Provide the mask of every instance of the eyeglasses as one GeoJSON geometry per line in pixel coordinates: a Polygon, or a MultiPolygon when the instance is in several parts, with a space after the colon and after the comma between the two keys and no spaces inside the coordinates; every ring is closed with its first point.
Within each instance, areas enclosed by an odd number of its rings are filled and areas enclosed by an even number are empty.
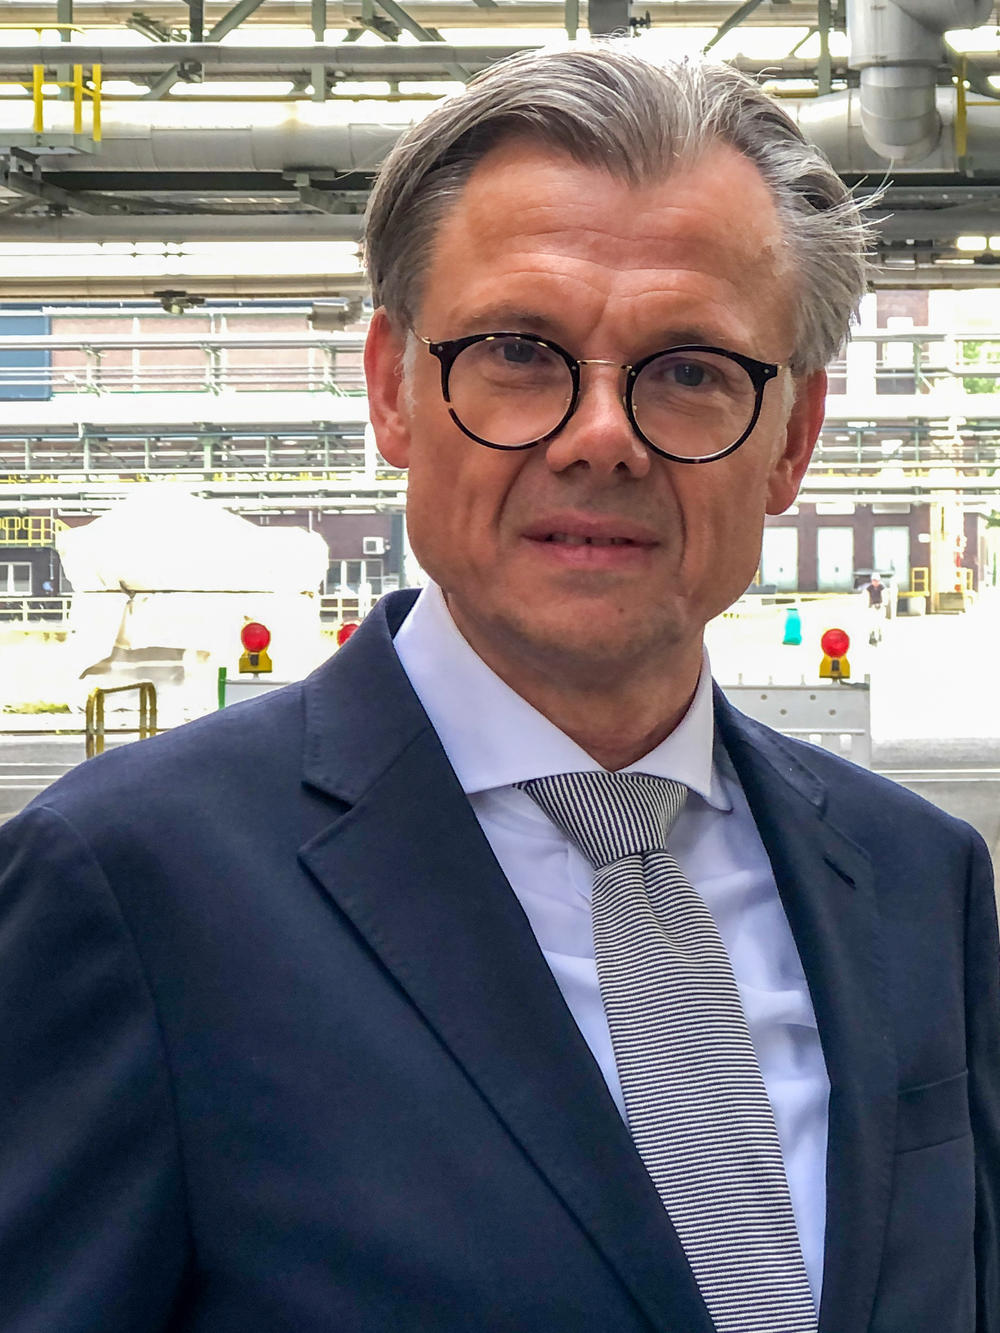
{"type": "Polygon", "coordinates": [[[597,359],[576,359],[554,341],[525,332],[495,332],[436,342],[416,334],[440,362],[442,394],[454,423],[469,437],[485,447],[502,450],[526,449],[551,439],[566,425],[579,403],[581,366],[610,365],[627,372],[622,402],[630,424],[643,443],[659,455],[679,463],[706,463],[730,455],[749,437],[759,419],[765,386],[783,367],[714,346],[686,345],[660,350],[630,365],[597,359]]]}

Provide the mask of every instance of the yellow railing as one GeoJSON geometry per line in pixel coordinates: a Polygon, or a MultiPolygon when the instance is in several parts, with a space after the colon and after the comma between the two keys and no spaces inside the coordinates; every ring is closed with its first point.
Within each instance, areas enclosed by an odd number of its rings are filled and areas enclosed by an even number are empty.
{"type": "Polygon", "coordinates": [[[97,687],[89,694],[86,706],[86,758],[103,753],[106,735],[137,735],[140,741],[157,733],[157,709],[155,684],[147,681],[113,687],[97,687]],[[105,725],[105,699],[107,695],[137,690],[139,694],[139,726],[135,728],[116,728],[108,730],[105,725]]]}
{"type": "Polygon", "coordinates": [[[64,522],[47,516],[29,515],[0,515],[0,546],[50,547],[54,545],[56,533],[67,526],[64,522]]]}
{"type": "MultiPolygon", "coordinates": [[[[83,135],[83,113],[84,99],[89,98],[91,102],[91,125],[90,136],[95,143],[100,142],[102,137],[101,101],[102,79],[102,67],[98,64],[92,65],[89,84],[85,81],[82,64],[73,64],[71,77],[67,82],[45,77],[45,65],[34,65],[30,82],[19,80],[0,80],[0,84],[24,88],[32,94],[33,116],[32,129],[35,134],[43,134],[45,130],[44,108],[46,99],[45,86],[71,89],[73,106],[73,135],[83,135]]],[[[67,62],[71,59],[72,46],[67,43],[67,62]]]]}
{"type": "Polygon", "coordinates": [[[909,591],[915,594],[920,594],[927,595],[929,592],[929,567],[912,567],[910,577],[910,586],[909,591]]]}

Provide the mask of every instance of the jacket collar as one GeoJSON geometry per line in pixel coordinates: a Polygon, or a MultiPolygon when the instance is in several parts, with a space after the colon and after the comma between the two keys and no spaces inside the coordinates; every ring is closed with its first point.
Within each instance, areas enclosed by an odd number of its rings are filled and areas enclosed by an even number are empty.
{"type": "Polygon", "coordinates": [[[306,784],[352,805],[407,748],[431,726],[408,682],[392,646],[392,638],[415,601],[419,590],[411,589],[383,597],[348,642],[304,681],[305,739],[303,774],[306,784]]]}

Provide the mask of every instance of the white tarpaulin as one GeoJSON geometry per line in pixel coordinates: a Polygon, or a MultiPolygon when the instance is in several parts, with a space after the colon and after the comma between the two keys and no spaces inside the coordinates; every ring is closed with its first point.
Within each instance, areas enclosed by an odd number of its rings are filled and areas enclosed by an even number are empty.
{"type": "MultiPolygon", "coordinates": [[[[320,635],[319,594],[328,566],[328,549],[321,535],[300,528],[258,526],[224,509],[219,503],[192,496],[176,484],[139,487],[135,495],[84,526],[62,530],[57,540],[62,564],[74,590],[70,615],[71,643],[79,674],[94,677],[140,662],[173,661],[178,667],[168,679],[178,684],[197,662],[210,672],[222,664],[233,674],[241,653],[239,631],[248,620],[262,621],[271,631],[275,675],[287,680],[299,678],[319,662],[328,650],[320,635]]],[[[130,673],[155,677],[155,671],[130,673]]]]}

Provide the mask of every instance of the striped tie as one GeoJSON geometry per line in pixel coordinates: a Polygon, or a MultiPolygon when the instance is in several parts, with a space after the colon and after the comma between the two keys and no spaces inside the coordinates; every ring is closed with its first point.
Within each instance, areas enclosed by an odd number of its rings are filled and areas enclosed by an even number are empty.
{"type": "Polygon", "coordinates": [[[773,1116],[728,956],[712,917],[665,846],[670,829],[686,799],[687,789],[679,783],[637,773],[581,772],[517,783],[579,848],[594,867],[592,922],[597,970],[632,1137],[678,1235],[718,1333],[815,1333],[817,1321],[800,1247],[773,1116]]]}

